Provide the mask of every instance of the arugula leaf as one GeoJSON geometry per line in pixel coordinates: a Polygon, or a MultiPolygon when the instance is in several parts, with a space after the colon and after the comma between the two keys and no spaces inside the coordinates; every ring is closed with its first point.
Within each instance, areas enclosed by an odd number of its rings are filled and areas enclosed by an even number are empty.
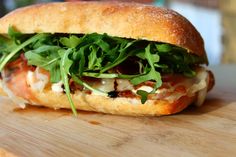
{"type": "Polygon", "coordinates": [[[59,82],[61,79],[60,74],[60,70],[59,66],[61,58],[57,52],[60,50],[61,50],[61,48],[57,46],[53,46],[45,45],[34,50],[28,51],[25,54],[26,59],[28,60],[28,64],[37,66],[49,71],[50,73],[50,81],[53,83],[59,82]]]}
{"type": "Polygon", "coordinates": [[[131,53],[135,51],[128,51],[127,53],[127,49],[132,46],[135,42],[138,42],[135,40],[126,44],[122,43],[119,51],[120,52],[117,58],[112,62],[106,65],[100,72],[101,73],[102,73],[110,69],[111,69],[116,66],[120,64],[124,61],[130,56],[133,54],[131,53]]]}
{"type": "Polygon", "coordinates": [[[143,75],[141,74],[133,75],[129,75],[114,73],[104,73],[100,74],[102,73],[88,72],[83,72],[83,76],[85,76],[97,78],[117,78],[126,79],[130,79],[143,75]]]}
{"type": "Polygon", "coordinates": [[[101,68],[101,65],[102,59],[97,57],[98,52],[99,48],[93,45],[92,45],[89,47],[90,53],[88,56],[88,70],[93,70],[101,68]]]}
{"type": "Polygon", "coordinates": [[[61,75],[62,79],[65,89],[66,94],[71,106],[72,111],[75,116],[77,116],[77,112],[73,101],[71,95],[70,91],[69,82],[68,76],[69,70],[72,64],[72,62],[68,57],[68,56],[72,51],[72,49],[67,49],[69,50],[66,50],[61,59],[60,66],[61,75]]]}
{"type": "Polygon", "coordinates": [[[162,84],[160,83],[159,82],[162,80],[160,79],[159,81],[160,76],[161,75],[157,72],[151,69],[148,73],[138,76],[139,77],[134,77],[134,78],[130,80],[133,85],[137,85],[150,80],[155,80],[157,81],[158,79],[158,83],[158,84],[162,84]]]}
{"type": "Polygon", "coordinates": [[[59,59],[55,64],[55,66],[54,64],[50,70],[49,69],[50,75],[50,82],[55,83],[59,82],[61,79],[60,65],[58,64],[60,64],[59,59]]]}
{"type": "Polygon", "coordinates": [[[78,52],[79,56],[79,61],[78,59],[79,63],[79,76],[82,76],[83,70],[84,72],[85,60],[85,55],[84,57],[85,53],[85,49],[88,47],[86,46],[81,48],[80,48],[78,52]]]}
{"type": "Polygon", "coordinates": [[[0,35],[0,44],[1,42],[0,47],[1,52],[0,53],[6,52],[10,52],[13,48],[11,48],[16,46],[16,45],[14,41],[12,40],[10,40],[10,39],[0,35]]]}
{"type": "Polygon", "coordinates": [[[168,44],[155,44],[156,47],[158,52],[161,52],[166,53],[171,51],[172,50],[172,46],[168,44]]]}
{"type": "Polygon", "coordinates": [[[8,34],[10,38],[15,40],[21,37],[22,37],[22,33],[21,33],[17,31],[11,26],[8,28],[8,34]]]}
{"type": "Polygon", "coordinates": [[[151,46],[149,44],[145,49],[145,56],[150,66],[150,68],[149,72],[138,77],[136,77],[132,79],[131,78],[131,83],[135,85],[137,85],[141,83],[145,82],[149,80],[155,80],[156,82],[155,88],[158,88],[162,83],[160,73],[155,70],[154,64],[159,61],[159,56],[156,54],[151,54],[150,49],[151,46]]]}
{"type": "Polygon", "coordinates": [[[70,35],[72,36],[69,36],[69,38],[65,37],[61,37],[59,41],[60,41],[60,43],[69,48],[75,48],[81,43],[81,39],[74,35],[70,35]]]}
{"type": "Polygon", "coordinates": [[[147,101],[148,97],[148,95],[149,93],[143,90],[139,90],[138,89],[137,94],[141,96],[141,103],[143,104],[147,101]]]}
{"type": "MultiPolygon", "coordinates": [[[[101,38],[101,39],[96,40],[95,43],[95,44],[101,48],[103,50],[101,51],[108,52],[109,52],[110,48],[110,45],[101,38]]],[[[106,37],[106,35],[103,36],[106,37]]]]}
{"type": "MultiPolygon", "coordinates": [[[[196,74],[193,69],[195,65],[204,63],[208,61],[204,58],[202,58],[192,54],[190,54],[184,49],[179,47],[173,46],[168,50],[168,53],[164,52],[158,52],[158,53],[160,57],[161,58],[159,62],[154,65],[158,71],[160,71],[164,73],[181,73],[188,77],[192,77],[196,75],[196,74]]],[[[158,44],[155,44],[156,47],[158,47],[158,44]]]]}
{"type": "MultiPolygon", "coordinates": [[[[156,89],[161,86],[162,82],[160,73],[155,70],[154,64],[157,62],[159,62],[159,56],[156,54],[152,54],[151,51],[151,45],[149,44],[145,49],[145,56],[150,66],[151,67],[149,72],[146,74],[142,76],[137,77],[132,79],[131,82],[132,83],[135,85],[137,85],[143,82],[145,82],[149,80],[155,80],[156,83],[155,84],[154,89],[149,93],[155,93],[156,89]]],[[[141,102],[144,103],[147,99],[148,92],[147,92],[140,90],[136,93],[141,96],[141,102]]]]}
{"type": "Polygon", "coordinates": [[[36,35],[31,38],[30,38],[18,46],[14,48],[12,52],[10,52],[3,60],[2,58],[2,62],[0,64],[0,70],[1,72],[3,68],[12,57],[14,57],[14,55],[15,55],[21,50],[28,45],[34,42],[40,38],[41,38],[47,35],[48,34],[38,34],[36,35]]]}

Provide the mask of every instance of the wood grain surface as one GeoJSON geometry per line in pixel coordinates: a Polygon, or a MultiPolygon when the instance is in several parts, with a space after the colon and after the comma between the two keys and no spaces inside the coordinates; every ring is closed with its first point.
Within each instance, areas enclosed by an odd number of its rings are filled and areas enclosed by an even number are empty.
{"type": "Polygon", "coordinates": [[[89,112],[79,112],[78,119],[72,116],[71,111],[65,110],[53,110],[45,108],[32,107],[28,107],[24,110],[15,105],[6,98],[0,97],[0,147],[8,152],[17,156],[28,157],[41,156],[45,157],[74,156],[81,156],[106,157],[110,156],[149,157],[163,156],[168,157],[179,156],[177,157],[185,156],[190,157],[194,156],[209,157],[232,157],[236,156],[236,66],[228,65],[211,68],[216,76],[216,86],[209,94],[206,101],[202,107],[197,107],[191,106],[184,111],[176,115],[160,117],[130,117],[109,115],[89,112]]]}

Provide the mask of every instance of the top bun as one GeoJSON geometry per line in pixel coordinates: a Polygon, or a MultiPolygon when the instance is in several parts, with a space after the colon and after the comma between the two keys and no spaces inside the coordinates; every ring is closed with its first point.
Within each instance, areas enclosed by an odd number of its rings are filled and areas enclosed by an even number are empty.
{"type": "Polygon", "coordinates": [[[153,41],[168,43],[187,49],[189,53],[195,54],[199,56],[206,56],[202,37],[192,24],[185,18],[176,12],[168,9],[134,3],[94,2],[66,2],[62,3],[54,3],[40,4],[18,9],[8,14],[0,19],[0,34],[7,34],[9,26],[12,26],[19,31],[26,34],[37,33],[67,33],[82,34],[93,33],[95,32],[100,34],[105,33],[111,36],[113,36],[136,39],[143,39],[153,41]]]}

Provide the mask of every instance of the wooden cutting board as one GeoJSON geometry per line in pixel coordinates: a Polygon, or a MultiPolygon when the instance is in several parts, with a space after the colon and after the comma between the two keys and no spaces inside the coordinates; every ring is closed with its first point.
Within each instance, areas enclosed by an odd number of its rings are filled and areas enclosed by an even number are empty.
{"type": "Polygon", "coordinates": [[[150,157],[155,156],[178,157],[185,156],[189,157],[193,156],[232,157],[236,157],[236,74],[236,66],[219,66],[212,68],[216,76],[216,85],[213,91],[210,92],[205,103],[202,107],[196,107],[192,106],[177,115],[161,117],[130,117],[101,114],[89,112],[79,112],[78,119],[72,116],[71,111],[63,110],[56,111],[44,108],[28,107],[23,110],[14,105],[7,98],[0,98],[0,148],[1,148],[17,156],[33,157],[44,156],[42,157],[75,156],[99,156],[103,157],[110,156],[126,156],[133,157],[144,156],[150,157]]]}

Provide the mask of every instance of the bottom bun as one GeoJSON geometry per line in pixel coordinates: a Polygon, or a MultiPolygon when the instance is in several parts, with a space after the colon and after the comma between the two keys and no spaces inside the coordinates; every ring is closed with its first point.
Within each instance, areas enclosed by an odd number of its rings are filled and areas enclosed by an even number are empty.
{"type": "MultiPolygon", "coordinates": [[[[96,95],[87,94],[80,92],[76,92],[78,93],[71,95],[74,102],[76,109],[80,110],[100,112],[105,113],[121,115],[140,116],[155,116],[168,115],[176,113],[181,111],[194,102],[196,96],[190,97],[184,96],[176,101],[172,102],[165,100],[148,100],[145,104],[141,104],[140,99],[134,98],[124,98],[120,97],[116,98],[112,98],[96,95]]],[[[50,90],[45,90],[42,92],[33,92],[33,94],[36,99],[34,102],[30,102],[30,104],[38,106],[43,106],[56,109],[64,108],[69,109],[71,108],[68,100],[66,94],[62,93],[57,93],[50,90]]],[[[1,88],[0,93],[1,95],[5,95],[1,88]]]]}

